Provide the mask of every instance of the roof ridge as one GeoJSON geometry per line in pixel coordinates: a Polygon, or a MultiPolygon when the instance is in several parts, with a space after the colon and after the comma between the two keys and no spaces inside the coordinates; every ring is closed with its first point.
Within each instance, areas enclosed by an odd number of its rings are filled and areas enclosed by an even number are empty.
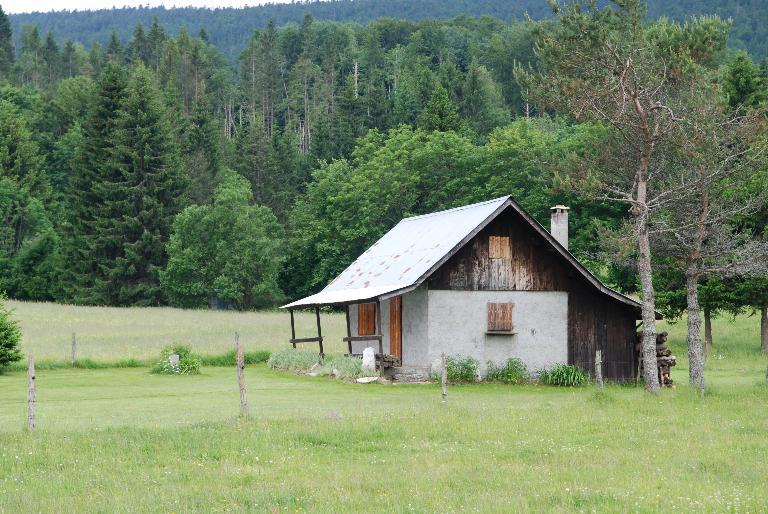
{"type": "Polygon", "coordinates": [[[445,214],[451,212],[463,210],[477,207],[497,202],[511,198],[510,194],[501,197],[476,203],[435,212],[414,216],[404,218],[399,222],[404,222],[419,219],[445,214]]]}

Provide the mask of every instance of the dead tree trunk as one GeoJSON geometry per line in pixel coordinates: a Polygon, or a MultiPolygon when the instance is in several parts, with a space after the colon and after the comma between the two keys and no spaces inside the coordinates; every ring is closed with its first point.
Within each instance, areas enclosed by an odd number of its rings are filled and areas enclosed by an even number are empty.
{"type": "Polygon", "coordinates": [[[442,402],[446,402],[447,394],[447,359],[445,353],[441,354],[441,394],[442,402]]]}
{"type": "Polygon", "coordinates": [[[247,418],[249,415],[249,410],[245,386],[244,375],[244,356],[242,348],[239,341],[239,334],[235,333],[236,359],[236,365],[241,407],[241,412],[242,416],[247,418]]]}
{"type": "Polygon", "coordinates": [[[28,431],[34,431],[36,427],[36,373],[33,355],[28,357],[28,431]]]}
{"type": "Polygon", "coordinates": [[[768,354],[768,305],[764,305],[761,309],[761,351],[768,354]]]}

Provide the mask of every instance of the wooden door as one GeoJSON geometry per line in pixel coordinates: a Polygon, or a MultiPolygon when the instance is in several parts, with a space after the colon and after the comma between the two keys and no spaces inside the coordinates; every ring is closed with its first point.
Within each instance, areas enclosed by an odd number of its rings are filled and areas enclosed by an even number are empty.
{"type": "Polygon", "coordinates": [[[402,361],[402,296],[398,296],[390,299],[389,307],[390,325],[389,323],[390,345],[390,354],[402,361]]]}

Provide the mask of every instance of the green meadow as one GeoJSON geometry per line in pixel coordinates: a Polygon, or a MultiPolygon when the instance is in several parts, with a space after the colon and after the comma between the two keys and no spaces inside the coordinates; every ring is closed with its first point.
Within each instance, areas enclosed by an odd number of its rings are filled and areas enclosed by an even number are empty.
{"type": "MultiPolygon", "coordinates": [[[[0,512],[444,512],[659,512],[761,512],[768,509],[768,386],[764,383],[768,358],[758,350],[759,319],[752,317],[715,321],[715,352],[707,364],[708,394],[701,399],[688,388],[684,341],[685,324],[665,325],[680,363],[672,372],[679,386],[652,397],[635,386],[608,386],[601,394],[592,386],[574,389],[486,384],[451,386],[446,404],[442,404],[438,385],[362,385],[273,371],[262,364],[247,367],[246,378],[251,417],[241,420],[235,369],[205,366],[198,376],[152,376],[146,368],[40,370],[37,375],[38,431],[26,432],[26,374],[21,370],[0,374],[0,512]]],[[[24,347],[44,359],[65,359],[72,329],[94,345],[87,357],[111,362],[128,357],[150,359],[169,341],[189,342],[199,352],[217,353],[231,349],[231,334],[237,330],[251,351],[276,348],[287,343],[288,321],[285,313],[228,313],[163,309],[95,309],[11,302],[25,329],[24,347]]],[[[327,314],[323,325],[341,336],[342,316],[327,314]]],[[[302,320],[309,331],[312,317],[302,320]]]]}

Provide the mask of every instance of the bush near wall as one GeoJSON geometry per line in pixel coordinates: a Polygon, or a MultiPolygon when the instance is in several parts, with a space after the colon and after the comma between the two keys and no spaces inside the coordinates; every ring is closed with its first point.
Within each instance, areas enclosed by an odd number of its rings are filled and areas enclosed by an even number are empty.
{"type": "Polygon", "coordinates": [[[527,368],[524,362],[520,358],[512,357],[500,364],[495,363],[490,360],[487,364],[487,368],[486,381],[499,382],[510,384],[521,384],[527,382],[529,378],[527,368]]]}

